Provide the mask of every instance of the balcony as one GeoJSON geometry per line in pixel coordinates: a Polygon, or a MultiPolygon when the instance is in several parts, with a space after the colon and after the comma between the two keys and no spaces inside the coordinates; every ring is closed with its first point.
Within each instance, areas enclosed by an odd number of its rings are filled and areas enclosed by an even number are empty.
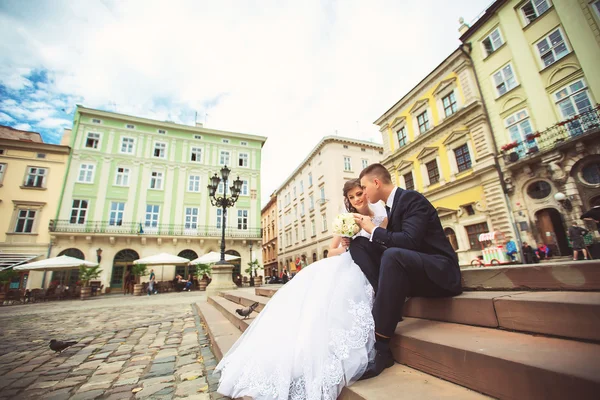
{"type": "MultiPolygon", "coordinates": [[[[184,225],[164,224],[155,224],[147,225],[143,223],[127,222],[116,223],[107,221],[87,221],[83,224],[79,224],[71,223],[70,220],[51,220],[49,226],[49,231],[53,233],[62,234],[98,234],[115,235],[154,236],[192,237],[209,238],[220,238],[222,233],[222,228],[215,226],[204,226],[189,224],[184,225]]],[[[262,228],[239,229],[235,227],[226,227],[225,232],[225,238],[258,239],[262,238],[262,228]]]]}
{"type": "Polygon", "coordinates": [[[575,142],[580,139],[589,137],[600,132],[600,104],[595,107],[564,121],[560,122],[541,132],[537,132],[527,135],[526,140],[509,143],[502,147],[502,154],[507,165],[516,163],[520,161],[525,160],[561,147],[566,144],[575,142]]]}

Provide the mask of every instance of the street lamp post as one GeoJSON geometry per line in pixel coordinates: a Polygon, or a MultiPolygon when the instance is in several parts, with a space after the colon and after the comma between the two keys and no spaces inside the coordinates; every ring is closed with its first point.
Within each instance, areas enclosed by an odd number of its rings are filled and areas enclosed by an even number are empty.
{"type": "Polygon", "coordinates": [[[216,173],[210,179],[210,183],[207,187],[209,192],[209,197],[212,205],[222,209],[222,220],[221,254],[220,261],[213,266],[213,280],[209,286],[213,290],[221,290],[227,288],[232,288],[236,287],[231,280],[231,272],[233,269],[233,265],[229,264],[225,261],[225,238],[226,216],[226,210],[234,205],[238,199],[243,182],[238,178],[233,182],[233,186],[230,187],[231,195],[227,196],[227,187],[229,176],[231,171],[226,165],[220,170],[221,178],[218,177],[216,173]],[[218,187],[222,180],[223,184],[223,196],[216,196],[218,187]],[[226,280],[226,274],[228,274],[228,280],[226,280]]]}

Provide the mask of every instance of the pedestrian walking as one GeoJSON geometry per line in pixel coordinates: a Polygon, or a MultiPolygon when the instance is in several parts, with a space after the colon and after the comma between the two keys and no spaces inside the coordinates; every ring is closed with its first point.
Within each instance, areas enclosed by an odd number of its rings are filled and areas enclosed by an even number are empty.
{"type": "Polygon", "coordinates": [[[153,269],[151,269],[150,274],[148,288],[148,296],[150,296],[152,294],[157,294],[157,292],[154,287],[155,285],[156,277],[153,269]]]}
{"type": "Polygon", "coordinates": [[[578,260],[578,252],[582,250],[585,260],[589,260],[589,256],[585,244],[584,237],[588,232],[586,229],[579,227],[577,222],[573,220],[571,228],[569,226],[568,233],[572,244],[573,254],[573,260],[578,260]]]}

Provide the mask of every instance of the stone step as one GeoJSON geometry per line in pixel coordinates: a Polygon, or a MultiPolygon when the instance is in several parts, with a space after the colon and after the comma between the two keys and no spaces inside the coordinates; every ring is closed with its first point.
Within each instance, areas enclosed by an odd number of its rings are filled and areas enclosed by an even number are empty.
{"type": "Polygon", "coordinates": [[[258,296],[268,297],[272,297],[277,290],[282,287],[284,286],[282,285],[266,285],[261,287],[255,288],[255,294],[258,296]]]}
{"type": "Polygon", "coordinates": [[[210,296],[207,298],[207,302],[215,307],[224,317],[228,319],[230,323],[243,333],[252,321],[253,321],[256,314],[253,313],[247,318],[240,316],[236,313],[236,309],[242,308],[241,305],[236,303],[221,296],[210,296]]]}
{"type": "MultiPolygon", "coordinates": [[[[412,298],[407,301],[404,312],[404,316],[485,327],[497,328],[600,342],[600,292],[544,292],[484,291],[482,292],[464,292],[462,295],[450,298],[412,298]]],[[[259,301],[261,310],[268,301],[269,297],[276,293],[275,289],[263,290],[264,296],[251,296],[234,291],[226,294],[231,300],[243,305],[248,305],[255,301],[259,301]]]]}
{"type": "Polygon", "coordinates": [[[504,266],[462,269],[462,285],[465,290],[564,290],[587,291],[600,291],[600,261],[596,260],[589,261],[578,261],[522,265],[523,264],[504,266]]]}
{"type": "Polygon", "coordinates": [[[600,293],[596,292],[465,292],[461,295],[451,298],[410,298],[406,304],[404,315],[410,317],[504,329],[586,340],[600,341],[600,293]]]}
{"type": "MultiPolygon", "coordinates": [[[[396,398],[397,393],[402,393],[402,398],[411,399],[433,400],[440,399],[454,399],[477,400],[489,399],[489,397],[453,383],[443,380],[401,364],[395,364],[376,379],[357,382],[349,387],[344,388],[338,399],[345,400],[371,400],[396,398]]],[[[209,302],[195,304],[208,329],[215,355],[220,361],[241,334],[241,329],[236,328],[230,317],[239,318],[234,310],[240,306],[225,297],[213,296],[209,302]],[[223,313],[227,313],[231,316],[227,318],[223,313]],[[237,334],[231,332],[236,330],[237,334]]],[[[244,331],[252,319],[240,319],[238,325],[243,326],[244,331]]]]}
{"type": "Polygon", "coordinates": [[[419,370],[497,398],[508,399],[562,399],[566,398],[587,399],[596,398],[600,388],[600,345],[563,339],[544,337],[473,326],[411,318],[406,318],[397,328],[391,345],[396,361],[419,370]]]}
{"type": "Polygon", "coordinates": [[[219,295],[233,302],[246,307],[258,302],[259,304],[255,311],[258,312],[262,311],[266,303],[264,296],[260,296],[249,292],[243,292],[239,290],[228,291],[220,292],[219,295]]]}

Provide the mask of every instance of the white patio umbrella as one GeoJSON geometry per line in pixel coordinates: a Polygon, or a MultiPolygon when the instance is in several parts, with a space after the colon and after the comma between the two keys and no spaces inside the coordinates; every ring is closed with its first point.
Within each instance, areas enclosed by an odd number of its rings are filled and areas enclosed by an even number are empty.
{"type": "MultiPolygon", "coordinates": [[[[189,262],[190,265],[205,264],[212,264],[218,262],[221,258],[221,254],[213,251],[203,255],[196,259],[189,262]]],[[[225,261],[228,261],[241,258],[238,256],[230,255],[225,253],[225,261]]]]}
{"type": "Polygon", "coordinates": [[[29,263],[17,266],[12,269],[17,270],[25,270],[48,271],[53,271],[79,268],[81,266],[91,267],[99,265],[96,263],[64,255],[58,257],[50,258],[29,263]]]}
{"type": "Polygon", "coordinates": [[[167,253],[162,253],[150,256],[133,261],[134,264],[157,265],[161,265],[161,282],[163,279],[163,269],[164,265],[185,265],[189,263],[188,259],[167,253]]]}

